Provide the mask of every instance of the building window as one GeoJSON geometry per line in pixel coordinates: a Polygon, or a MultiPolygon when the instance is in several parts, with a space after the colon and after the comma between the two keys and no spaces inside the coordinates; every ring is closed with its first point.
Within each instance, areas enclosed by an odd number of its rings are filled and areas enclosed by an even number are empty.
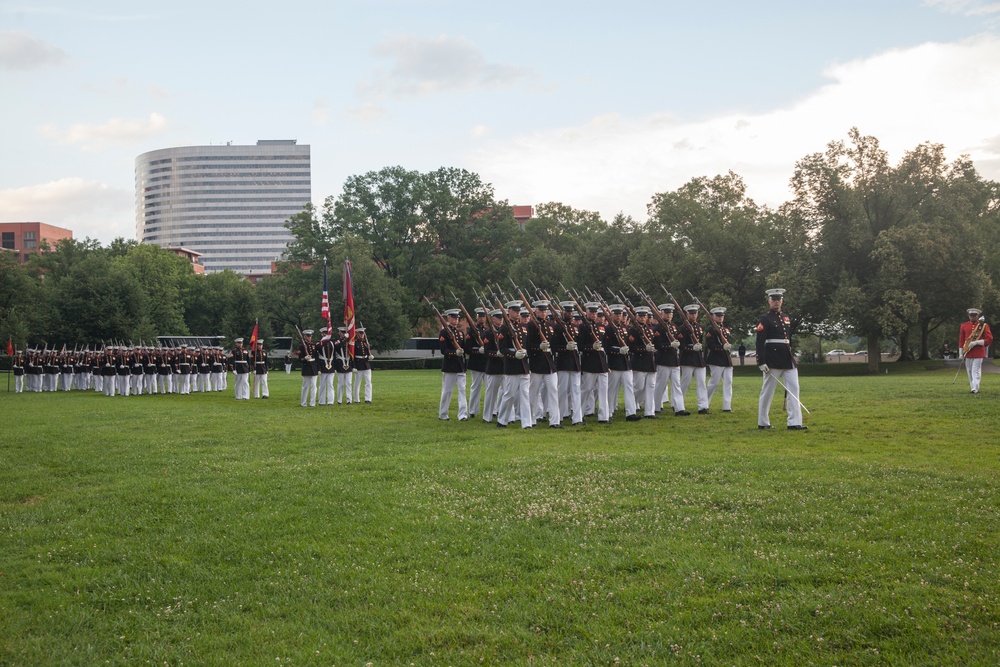
{"type": "Polygon", "coordinates": [[[2,232],[2,238],[0,238],[0,245],[5,249],[15,249],[15,232],[2,232]]]}
{"type": "Polygon", "coordinates": [[[27,250],[30,249],[37,249],[37,242],[36,233],[33,231],[25,231],[23,234],[23,248],[27,250]]]}

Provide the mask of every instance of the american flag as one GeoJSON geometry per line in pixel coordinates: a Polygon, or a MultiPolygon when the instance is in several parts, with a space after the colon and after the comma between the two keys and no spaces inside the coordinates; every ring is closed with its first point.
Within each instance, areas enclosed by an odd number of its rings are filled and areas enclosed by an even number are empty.
{"type": "Polygon", "coordinates": [[[355,342],[356,337],[355,314],[352,279],[351,272],[351,264],[349,260],[345,260],[345,264],[343,285],[344,293],[345,306],[344,315],[344,324],[347,330],[348,336],[348,348],[351,358],[354,358],[355,342]]]}
{"type": "Polygon", "coordinates": [[[331,313],[330,309],[329,300],[327,274],[327,261],[324,257],[323,287],[321,301],[321,317],[325,320],[327,328],[327,334],[321,338],[321,342],[325,342],[331,339],[332,333],[331,313]]]}

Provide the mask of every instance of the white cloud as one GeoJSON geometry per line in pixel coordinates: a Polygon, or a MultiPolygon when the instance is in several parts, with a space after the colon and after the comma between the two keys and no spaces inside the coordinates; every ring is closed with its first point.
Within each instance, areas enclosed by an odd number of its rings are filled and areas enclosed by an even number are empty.
{"type": "Polygon", "coordinates": [[[926,0],[925,4],[932,7],[937,7],[948,13],[960,14],[968,16],[976,16],[996,14],[1000,11],[1000,2],[989,2],[982,0],[926,0]]]}
{"type": "Polygon", "coordinates": [[[488,126],[481,124],[476,124],[470,131],[470,135],[475,138],[479,138],[484,137],[488,135],[490,131],[488,126]]]}
{"type": "Polygon", "coordinates": [[[487,62],[481,52],[468,40],[444,35],[428,39],[402,35],[384,41],[376,46],[373,53],[376,57],[392,59],[393,63],[389,70],[376,72],[372,80],[358,85],[358,92],[364,98],[382,98],[388,96],[423,96],[437,93],[479,89],[492,89],[508,87],[529,77],[531,71],[522,67],[487,62]]]}
{"type": "Polygon", "coordinates": [[[135,238],[134,192],[110,186],[100,182],[71,177],[47,183],[12,189],[0,190],[0,221],[32,221],[50,224],[72,230],[75,238],[80,239],[87,237],[95,238],[106,244],[116,237],[135,238]]]}
{"type": "Polygon", "coordinates": [[[944,144],[951,159],[968,152],[984,176],[992,179],[1000,177],[996,140],[996,120],[1000,112],[1000,37],[980,37],[953,44],[930,43],[831,66],[824,72],[832,81],[792,106],[758,114],[733,114],[681,123],[666,114],[642,118],[613,115],[599,116],[586,125],[552,130],[513,138],[497,138],[473,152],[470,166],[495,186],[500,196],[522,204],[558,201],[583,209],[600,211],[606,219],[621,211],[643,221],[652,194],[676,189],[695,176],[714,176],[732,170],[745,178],[751,198],[775,206],[792,197],[788,185],[796,161],[811,153],[823,151],[829,141],[846,139],[848,130],[856,125],[863,134],[876,136],[895,163],[905,151],[927,141],[944,144]]]}
{"type": "Polygon", "coordinates": [[[327,104],[325,100],[321,98],[317,98],[314,102],[313,108],[311,113],[313,121],[316,125],[322,126],[327,124],[329,120],[329,112],[327,104]]]}
{"type": "Polygon", "coordinates": [[[64,145],[79,145],[85,152],[98,150],[109,144],[132,145],[149,138],[163,134],[167,129],[167,119],[162,115],[153,111],[148,120],[130,120],[114,118],[101,125],[74,124],[64,130],[52,125],[46,125],[39,127],[42,134],[64,145]]]}
{"type": "Polygon", "coordinates": [[[27,71],[49,66],[60,65],[69,60],[68,55],[62,50],[26,33],[10,31],[0,31],[0,69],[20,71],[27,71]]]}

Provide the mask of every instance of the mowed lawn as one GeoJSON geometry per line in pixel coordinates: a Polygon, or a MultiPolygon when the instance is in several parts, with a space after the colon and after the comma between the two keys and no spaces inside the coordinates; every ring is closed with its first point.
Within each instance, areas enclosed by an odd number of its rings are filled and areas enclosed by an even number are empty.
{"type": "Polygon", "coordinates": [[[440,372],[376,371],[375,403],[306,409],[298,407],[299,376],[271,375],[271,399],[236,402],[231,393],[107,398],[94,393],[0,395],[0,665],[470,665],[994,665],[1000,663],[1000,375],[986,375],[980,395],[970,395],[964,375],[891,364],[888,375],[801,378],[809,432],[787,432],[777,396],[769,432],[755,429],[759,376],[750,369],[737,377],[733,414],[723,414],[716,395],[713,415],[625,422],[620,409],[613,424],[525,431],[472,421],[437,420],[440,372]]]}

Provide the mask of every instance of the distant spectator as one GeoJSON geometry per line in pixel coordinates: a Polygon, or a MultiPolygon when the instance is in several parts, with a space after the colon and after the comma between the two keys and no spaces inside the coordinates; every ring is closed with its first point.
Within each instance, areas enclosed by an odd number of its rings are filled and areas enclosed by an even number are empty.
{"type": "Polygon", "coordinates": [[[738,348],[738,353],[741,367],[742,365],[743,367],[746,353],[746,345],[741,342],[738,348]]]}

